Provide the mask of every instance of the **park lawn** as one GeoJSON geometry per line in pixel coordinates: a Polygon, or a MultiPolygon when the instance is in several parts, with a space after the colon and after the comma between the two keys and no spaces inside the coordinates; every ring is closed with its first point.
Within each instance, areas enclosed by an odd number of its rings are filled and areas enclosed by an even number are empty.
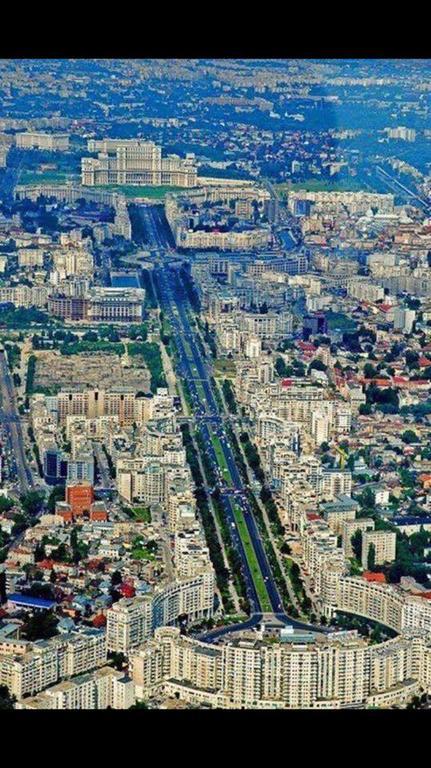
{"type": "Polygon", "coordinates": [[[132,511],[134,516],[136,520],[151,523],[151,513],[149,507],[135,507],[132,511]]]}
{"type": "Polygon", "coordinates": [[[356,327],[356,323],[346,315],[344,313],[328,311],[326,314],[327,321],[329,330],[333,330],[337,329],[341,331],[353,331],[356,327]]]}
{"type": "Polygon", "coordinates": [[[281,193],[285,194],[290,191],[296,191],[300,190],[313,192],[318,191],[359,191],[363,188],[359,181],[352,179],[347,179],[332,181],[325,179],[311,178],[303,181],[293,182],[287,182],[276,184],[275,183],[274,188],[281,193]]]}
{"type": "Polygon", "coordinates": [[[226,461],[221,443],[217,435],[211,432],[211,439],[214,450],[216,454],[218,464],[222,472],[224,479],[230,484],[232,484],[232,480],[230,472],[226,461]]]}
{"type": "Polygon", "coordinates": [[[112,342],[101,340],[93,342],[80,340],[80,341],[61,345],[60,350],[61,354],[66,355],[76,355],[90,353],[109,353],[116,354],[120,356],[124,354],[125,350],[125,345],[121,342],[112,342]]]}
{"type": "Polygon", "coordinates": [[[154,186],[150,185],[146,186],[122,185],[102,185],[97,188],[109,191],[117,192],[123,194],[128,198],[138,197],[155,199],[156,200],[163,200],[168,192],[177,192],[183,188],[165,185],[159,186],[154,186]]]}
{"type": "Polygon", "coordinates": [[[155,555],[144,548],[140,547],[138,547],[133,550],[132,551],[132,557],[133,559],[137,559],[149,561],[153,561],[155,559],[155,555]]]}
{"type": "Polygon", "coordinates": [[[58,170],[40,172],[25,170],[23,170],[19,178],[18,183],[20,185],[38,185],[65,184],[68,180],[78,182],[80,181],[80,176],[78,173],[74,173],[58,170]]]}
{"type": "Polygon", "coordinates": [[[214,374],[217,376],[228,374],[233,375],[235,374],[235,362],[232,360],[226,358],[224,359],[219,359],[215,360],[213,364],[214,374]]]}
{"type": "Polygon", "coordinates": [[[262,574],[260,570],[256,555],[252,543],[242,510],[234,503],[233,508],[234,515],[238,530],[244,549],[259,601],[262,612],[272,612],[272,607],[262,574]]]}

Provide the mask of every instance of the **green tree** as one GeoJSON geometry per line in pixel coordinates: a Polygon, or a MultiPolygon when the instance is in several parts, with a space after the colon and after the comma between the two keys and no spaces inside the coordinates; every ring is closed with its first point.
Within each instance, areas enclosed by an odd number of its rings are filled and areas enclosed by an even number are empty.
{"type": "Polygon", "coordinates": [[[8,497],[0,496],[0,514],[1,514],[10,510],[14,505],[14,501],[8,497]]]}
{"type": "Polygon", "coordinates": [[[114,586],[122,583],[122,577],[121,572],[117,570],[113,572],[111,578],[111,582],[112,586],[114,586]]]}
{"type": "Polygon", "coordinates": [[[41,511],[43,507],[44,501],[44,493],[37,491],[29,491],[20,497],[21,505],[25,513],[31,516],[37,515],[41,511]]]}
{"type": "Polygon", "coordinates": [[[359,529],[357,529],[351,538],[351,543],[355,558],[359,561],[361,560],[362,544],[362,531],[359,529]]]}
{"type": "Polygon", "coordinates": [[[26,639],[32,641],[43,639],[48,639],[57,634],[57,628],[58,620],[52,610],[42,610],[35,612],[30,616],[27,619],[22,628],[23,633],[26,639]]]}
{"type": "Polygon", "coordinates": [[[416,352],[411,350],[407,350],[405,354],[405,358],[406,366],[410,369],[414,369],[418,367],[419,359],[419,354],[416,352]]]}
{"type": "Polygon", "coordinates": [[[365,378],[370,379],[374,378],[376,376],[377,372],[373,366],[369,363],[366,363],[364,367],[363,371],[365,378]]]}
{"type": "Polygon", "coordinates": [[[34,554],[35,562],[39,562],[45,559],[45,548],[43,544],[44,543],[38,543],[35,548],[34,554]]]}
{"type": "Polygon", "coordinates": [[[125,655],[121,652],[114,652],[109,654],[114,666],[118,671],[122,671],[123,668],[127,660],[125,655]]]}
{"type": "Polygon", "coordinates": [[[368,551],[367,560],[367,567],[369,571],[373,571],[375,567],[375,558],[376,554],[375,549],[375,545],[372,543],[370,543],[368,551]]]}
{"type": "Polygon", "coordinates": [[[50,493],[47,504],[47,508],[50,513],[54,513],[57,501],[63,501],[65,497],[65,491],[63,485],[58,484],[53,487],[50,493]]]}
{"type": "Polygon", "coordinates": [[[404,431],[401,436],[401,439],[407,444],[418,442],[418,437],[416,433],[412,430],[410,429],[404,431]]]}
{"type": "Polygon", "coordinates": [[[13,710],[16,700],[15,696],[11,695],[7,686],[1,684],[0,689],[0,710],[13,710]]]}
{"type": "Polygon", "coordinates": [[[285,362],[282,357],[277,357],[277,358],[274,365],[276,373],[281,377],[285,377],[289,374],[286,373],[287,369],[286,363],[285,362]]]}
{"type": "Polygon", "coordinates": [[[312,361],[309,366],[308,371],[316,370],[326,372],[327,368],[327,367],[321,360],[317,358],[312,361]]]}

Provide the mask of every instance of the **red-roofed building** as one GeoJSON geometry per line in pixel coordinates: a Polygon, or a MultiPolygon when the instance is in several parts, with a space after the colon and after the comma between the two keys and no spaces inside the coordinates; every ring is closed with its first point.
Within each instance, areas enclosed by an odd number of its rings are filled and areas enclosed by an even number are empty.
{"type": "Polygon", "coordinates": [[[125,598],[130,598],[134,597],[136,593],[134,587],[126,582],[121,584],[118,590],[125,598]]]}
{"type": "Polygon", "coordinates": [[[44,570],[52,570],[55,564],[54,560],[50,559],[45,559],[37,563],[38,567],[44,570]]]}
{"type": "Polygon", "coordinates": [[[424,489],[428,489],[431,488],[431,474],[427,474],[423,473],[424,474],[419,475],[419,481],[424,489]]]}
{"type": "Polygon", "coordinates": [[[90,509],[90,521],[94,522],[99,521],[108,521],[108,516],[105,504],[103,501],[92,502],[90,509]]]}
{"type": "Polygon", "coordinates": [[[394,385],[401,386],[409,383],[409,379],[406,377],[400,376],[396,376],[396,375],[392,377],[392,381],[394,385]]]}
{"type": "Polygon", "coordinates": [[[424,368],[431,366],[431,360],[428,359],[428,358],[421,356],[419,359],[419,367],[424,368]]]}
{"type": "Polygon", "coordinates": [[[430,385],[430,382],[426,379],[411,379],[408,384],[409,389],[429,389],[430,385]]]}
{"type": "Polygon", "coordinates": [[[306,352],[315,352],[317,348],[310,342],[300,341],[298,341],[297,346],[299,348],[303,351],[306,352]]]}
{"type": "Polygon", "coordinates": [[[362,575],[363,578],[369,582],[386,583],[386,578],[384,573],[376,573],[369,571],[365,571],[362,575]]]}
{"type": "Polygon", "coordinates": [[[63,519],[64,523],[73,523],[73,513],[70,505],[66,502],[61,501],[56,503],[55,514],[59,516],[63,519]]]}
{"type": "Polygon", "coordinates": [[[106,621],[106,616],[102,614],[97,614],[92,621],[93,626],[97,628],[100,628],[106,626],[107,620],[106,621]]]}
{"type": "Polygon", "coordinates": [[[70,506],[72,510],[73,516],[82,515],[85,511],[89,512],[90,508],[94,501],[94,493],[93,486],[89,483],[82,483],[80,484],[72,485],[66,487],[66,501],[70,506]]]}

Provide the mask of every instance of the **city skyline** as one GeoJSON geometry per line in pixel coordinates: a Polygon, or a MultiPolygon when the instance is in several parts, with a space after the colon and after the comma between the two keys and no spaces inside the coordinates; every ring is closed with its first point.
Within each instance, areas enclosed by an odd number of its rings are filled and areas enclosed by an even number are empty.
{"type": "Polygon", "coordinates": [[[430,61],[422,59],[53,59],[0,60],[0,708],[20,710],[324,710],[429,709],[431,693],[431,405],[431,196],[430,61]]]}

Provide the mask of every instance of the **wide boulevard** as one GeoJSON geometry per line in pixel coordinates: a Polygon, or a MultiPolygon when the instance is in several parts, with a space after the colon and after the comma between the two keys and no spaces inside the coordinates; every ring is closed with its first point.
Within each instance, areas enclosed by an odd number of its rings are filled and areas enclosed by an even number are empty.
{"type": "Polygon", "coordinates": [[[0,352],[0,394],[1,400],[0,419],[6,431],[13,456],[12,458],[17,475],[21,492],[24,493],[30,489],[33,485],[32,475],[26,460],[22,430],[16,404],[14,387],[11,375],[9,369],[5,353],[2,349],[0,352]]]}
{"type": "MultiPolygon", "coordinates": [[[[190,316],[192,312],[190,303],[182,283],[178,266],[164,266],[154,269],[154,278],[161,307],[172,328],[172,333],[178,353],[177,373],[181,381],[186,381],[192,400],[196,428],[201,433],[208,457],[219,483],[223,508],[229,523],[232,540],[241,558],[243,574],[250,606],[251,619],[246,624],[251,627],[260,620],[263,614],[274,614],[282,621],[299,628],[316,629],[286,615],[265,551],[240,473],[235,458],[228,434],[224,428],[224,419],[217,402],[207,364],[202,354],[200,341],[190,316]],[[245,552],[244,537],[251,542],[253,552],[245,552]],[[250,561],[257,562],[259,574],[251,570],[250,561]],[[239,525],[244,520],[247,530],[240,535],[239,525]],[[226,476],[222,474],[220,463],[225,467],[226,476]],[[214,447],[214,438],[217,442],[218,456],[214,447]],[[259,578],[260,589],[255,588],[259,578]]],[[[234,629],[226,627],[207,634],[206,639],[211,640],[234,629]]]]}

